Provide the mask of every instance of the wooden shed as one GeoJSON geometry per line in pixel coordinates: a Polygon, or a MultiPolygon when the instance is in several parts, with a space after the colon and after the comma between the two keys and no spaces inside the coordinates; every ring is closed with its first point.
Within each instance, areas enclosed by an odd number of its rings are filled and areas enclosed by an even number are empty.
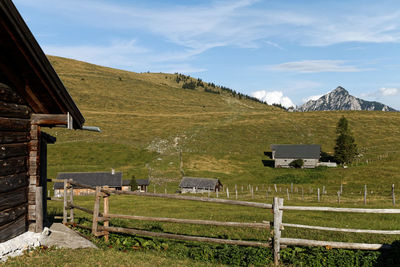
{"type": "MultiPolygon", "coordinates": [[[[99,186],[103,187],[107,187],[112,190],[131,190],[124,186],[123,181],[123,172],[115,172],[114,170],[111,172],[82,172],[60,173],[57,176],[57,180],[71,179],[76,182],[84,185],[88,185],[94,187],[99,186]]],[[[54,185],[54,197],[62,197],[64,193],[64,182],[55,182],[54,185]]],[[[93,195],[95,192],[95,190],[84,188],[74,187],[73,191],[74,195],[93,195]]]]}
{"type": "Polygon", "coordinates": [[[181,193],[203,193],[221,191],[223,187],[223,186],[219,179],[215,178],[210,178],[188,177],[183,177],[181,181],[179,186],[181,193]]]}
{"type": "Polygon", "coordinates": [[[319,162],[321,151],[321,146],[313,144],[309,145],[305,144],[291,145],[293,144],[271,144],[272,155],[272,159],[275,160],[275,168],[290,168],[290,163],[298,159],[302,159],[304,164],[302,168],[313,168],[317,167],[319,162]]]}
{"type": "Polygon", "coordinates": [[[10,0],[0,0],[0,7],[0,148],[0,243],[8,240],[29,230],[38,232],[42,230],[46,209],[46,191],[47,177],[46,173],[47,143],[55,143],[55,138],[41,131],[42,127],[51,127],[62,125],[71,129],[80,129],[85,121],[82,115],[14,5],[10,0]]]}

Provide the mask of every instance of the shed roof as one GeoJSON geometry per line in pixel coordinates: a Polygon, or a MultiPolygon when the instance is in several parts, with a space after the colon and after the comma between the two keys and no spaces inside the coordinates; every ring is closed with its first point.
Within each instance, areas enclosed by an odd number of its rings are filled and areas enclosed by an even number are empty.
{"type": "MultiPolygon", "coordinates": [[[[118,187],[122,187],[122,172],[116,172],[113,174],[110,172],[78,172],[74,173],[59,173],[56,179],[73,179],[75,182],[87,185],[94,186],[101,186],[118,187]]],[[[63,182],[56,182],[54,185],[54,189],[63,189],[63,182]]]]}
{"type": "Polygon", "coordinates": [[[271,146],[271,150],[276,152],[275,153],[274,158],[278,158],[303,159],[319,159],[320,157],[320,153],[321,149],[320,145],[314,145],[316,144],[308,145],[303,145],[305,144],[300,145],[282,144],[276,145],[278,144],[274,144],[272,145],[271,146]]]}
{"type": "Polygon", "coordinates": [[[220,179],[212,178],[208,178],[188,177],[183,177],[180,183],[179,187],[182,188],[199,188],[214,189],[218,184],[221,185],[222,185],[219,180],[220,179]]]}
{"type": "Polygon", "coordinates": [[[136,179],[136,182],[138,186],[148,186],[150,183],[149,179],[136,179]]]}
{"type": "Polygon", "coordinates": [[[76,129],[81,129],[84,123],[84,118],[55,71],[26,24],[11,0],[0,0],[0,49],[1,53],[0,58],[0,81],[5,83],[17,91],[27,102],[35,114],[66,114],[69,112],[73,119],[73,127],[76,129]]]}

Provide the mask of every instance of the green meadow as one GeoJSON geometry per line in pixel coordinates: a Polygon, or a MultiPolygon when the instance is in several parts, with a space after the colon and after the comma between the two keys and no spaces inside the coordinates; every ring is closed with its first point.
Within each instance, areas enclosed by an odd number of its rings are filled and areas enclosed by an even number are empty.
{"type": "MultiPolygon", "coordinates": [[[[285,197],[285,204],[294,205],[383,208],[392,208],[391,187],[395,183],[396,194],[400,196],[400,113],[391,112],[350,111],[291,113],[278,108],[233,95],[216,87],[213,94],[204,90],[209,84],[192,89],[182,89],[183,81],[177,81],[178,74],[150,73],[135,73],[107,68],[73,60],[51,56],[49,59],[86,119],[85,125],[101,127],[102,132],[70,131],[60,128],[44,129],[57,138],[57,143],[48,147],[48,178],[55,178],[58,172],[109,171],[113,168],[123,172],[123,178],[150,178],[151,184],[148,191],[175,193],[182,175],[198,177],[218,177],[224,186],[224,191],[219,194],[219,198],[227,198],[227,187],[231,198],[239,200],[271,203],[274,196],[285,197]],[[336,123],[343,115],[347,118],[360,152],[355,162],[346,168],[319,168],[314,170],[292,169],[275,169],[268,166],[269,159],[265,154],[271,144],[320,144],[323,151],[332,154],[335,142],[336,123]],[[336,193],[342,184],[343,192],[339,205],[336,193]],[[367,185],[367,206],[364,205],[364,185],[367,185]],[[317,202],[317,189],[321,189],[321,200],[317,202]]],[[[269,210],[185,201],[126,196],[112,196],[110,200],[110,213],[116,213],[151,216],[229,221],[259,222],[272,220],[272,214],[269,210]]],[[[304,212],[284,211],[283,222],[335,227],[389,230],[400,229],[399,215],[374,215],[316,212],[304,212]]],[[[218,227],[112,220],[110,224],[164,232],[248,240],[268,241],[271,236],[270,230],[218,227]]],[[[287,227],[283,232],[284,237],[339,241],[377,243],[391,243],[399,239],[398,235],[379,235],[351,234],[295,229],[287,227]]],[[[76,203],[89,208],[93,208],[93,197],[76,197],[76,203]]],[[[61,214],[61,203],[51,202],[49,208],[52,214],[61,214]]],[[[77,216],[83,224],[90,225],[90,216],[78,211],[77,216]]],[[[399,208],[400,199],[394,207],[399,208]]]]}

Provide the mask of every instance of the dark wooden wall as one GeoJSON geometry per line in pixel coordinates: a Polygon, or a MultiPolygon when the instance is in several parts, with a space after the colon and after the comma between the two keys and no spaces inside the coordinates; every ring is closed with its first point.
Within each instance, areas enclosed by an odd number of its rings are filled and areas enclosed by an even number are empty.
{"type": "Polygon", "coordinates": [[[4,84],[0,83],[0,243],[12,238],[27,231],[28,223],[28,198],[29,176],[28,178],[29,163],[28,159],[29,155],[29,147],[31,126],[30,121],[31,111],[25,102],[15,91],[4,84]]]}

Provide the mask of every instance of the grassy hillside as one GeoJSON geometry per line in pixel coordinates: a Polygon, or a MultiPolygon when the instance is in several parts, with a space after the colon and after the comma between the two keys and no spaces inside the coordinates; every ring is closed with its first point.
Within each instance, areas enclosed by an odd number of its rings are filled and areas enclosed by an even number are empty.
{"type": "Polygon", "coordinates": [[[59,57],[48,57],[87,120],[85,124],[102,128],[102,133],[56,129],[48,130],[59,139],[56,144],[49,146],[49,177],[53,177],[60,171],[106,171],[112,168],[124,172],[124,178],[128,179],[133,175],[137,178],[151,177],[154,184],[172,192],[177,188],[182,172],[186,175],[221,178],[223,184],[228,187],[252,185],[266,186],[276,182],[276,178],[286,174],[298,176],[305,184],[330,188],[329,193],[334,193],[342,181],[349,190],[360,191],[365,183],[376,193],[388,194],[392,183],[398,184],[400,173],[400,113],[369,112],[365,111],[288,113],[280,109],[236,96],[205,83],[205,86],[220,93],[205,92],[203,86],[197,86],[195,90],[182,89],[183,81],[177,82],[178,74],[148,73],[134,73],[102,67],[59,57]],[[323,151],[333,152],[336,122],[343,114],[348,119],[358,145],[362,153],[357,163],[346,170],[341,168],[316,171],[272,169],[263,165],[262,160],[268,159],[264,154],[272,143],[309,144],[321,144],[323,151]],[[183,171],[179,171],[182,154],[183,171]]]}

